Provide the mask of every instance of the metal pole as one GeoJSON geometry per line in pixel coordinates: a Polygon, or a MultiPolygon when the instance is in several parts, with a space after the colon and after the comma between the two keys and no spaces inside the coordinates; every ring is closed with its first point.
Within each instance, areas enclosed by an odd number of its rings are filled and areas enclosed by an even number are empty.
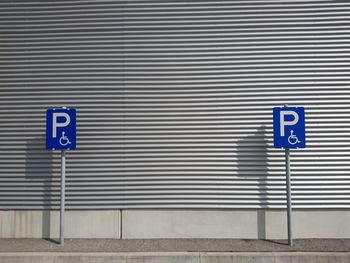
{"type": "Polygon", "coordinates": [[[65,183],[66,157],[66,152],[67,151],[63,150],[61,152],[61,183],[60,210],[60,244],[63,245],[64,245],[64,222],[65,202],[65,183]]]}
{"type": "Polygon", "coordinates": [[[289,246],[293,246],[292,231],[292,212],[291,193],[291,186],[290,167],[290,150],[285,148],[286,171],[286,178],[287,198],[287,215],[288,235],[288,244],[289,246]]]}

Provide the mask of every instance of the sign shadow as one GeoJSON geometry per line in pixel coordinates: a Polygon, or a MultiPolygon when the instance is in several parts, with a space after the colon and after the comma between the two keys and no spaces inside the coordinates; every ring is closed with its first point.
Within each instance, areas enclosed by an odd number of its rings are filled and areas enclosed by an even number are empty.
{"type": "Polygon", "coordinates": [[[40,207],[42,210],[42,237],[46,239],[50,239],[51,217],[51,211],[54,205],[54,183],[55,179],[54,174],[53,152],[45,149],[45,136],[38,136],[27,140],[25,152],[25,170],[24,174],[26,179],[26,184],[30,189],[33,187],[39,189],[35,191],[35,199],[36,207],[40,207]]]}
{"type": "Polygon", "coordinates": [[[269,206],[268,179],[268,140],[266,134],[266,126],[264,125],[259,126],[254,134],[245,137],[237,142],[237,164],[238,176],[242,179],[246,179],[247,183],[245,187],[249,187],[249,195],[257,195],[258,197],[257,203],[258,207],[257,214],[257,233],[258,239],[266,240],[266,210],[269,206]],[[252,182],[256,182],[255,186],[252,182]]]}

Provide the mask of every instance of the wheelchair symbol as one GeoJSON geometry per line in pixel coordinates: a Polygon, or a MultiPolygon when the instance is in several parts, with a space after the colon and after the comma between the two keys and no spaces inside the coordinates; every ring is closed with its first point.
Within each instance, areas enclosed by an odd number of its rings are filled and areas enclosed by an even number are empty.
{"type": "Polygon", "coordinates": [[[62,132],[62,135],[60,139],[59,138],[59,143],[63,146],[65,146],[69,144],[71,144],[71,143],[68,138],[69,137],[65,136],[65,132],[62,132]]]}
{"type": "Polygon", "coordinates": [[[292,130],[291,129],[291,134],[288,138],[288,140],[289,144],[294,145],[298,143],[300,143],[300,142],[296,135],[292,134],[295,132],[292,130]]]}

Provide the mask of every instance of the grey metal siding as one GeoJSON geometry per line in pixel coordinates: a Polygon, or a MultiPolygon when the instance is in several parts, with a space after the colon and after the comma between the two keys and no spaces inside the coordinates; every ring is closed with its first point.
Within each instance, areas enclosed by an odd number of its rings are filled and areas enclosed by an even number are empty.
{"type": "Polygon", "coordinates": [[[291,154],[293,203],[296,208],[350,208],[350,90],[349,86],[350,38],[350,1],[155,1],[0,1],[0,209],[56,208],[59,200],[59,153],[45,150],[45,109],[64,106],[77,108],[78,149],[67,154],[67,205],[69,209],[128,208],[285,208],[284,151],[272,148],[272,107],[287,103],[292,106],[304,106],[306,110],[307,149],[293,150],[291,154]]]}

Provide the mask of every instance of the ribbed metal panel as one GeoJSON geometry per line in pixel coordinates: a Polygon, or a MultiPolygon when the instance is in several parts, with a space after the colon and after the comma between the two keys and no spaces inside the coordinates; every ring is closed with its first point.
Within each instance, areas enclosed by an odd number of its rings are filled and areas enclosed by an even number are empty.
{"type": "Polygon", "coordinates": [[[69,209],[130,208],[285,208],[284,152],[272,148],[272,108],[286,103],[292,106],[304,106],[306,110],[307,148],[291,152],[293,203],[296,208],[350,208],[350,52],[350,2],[344,1],[154,1],[0,1],[0,209],[56,208],[59,200],[60,153],[45,150],[45,112],[47,108],[66,106],[77,108],[78,150],[67,153],[67,205],[69,209]]]}

